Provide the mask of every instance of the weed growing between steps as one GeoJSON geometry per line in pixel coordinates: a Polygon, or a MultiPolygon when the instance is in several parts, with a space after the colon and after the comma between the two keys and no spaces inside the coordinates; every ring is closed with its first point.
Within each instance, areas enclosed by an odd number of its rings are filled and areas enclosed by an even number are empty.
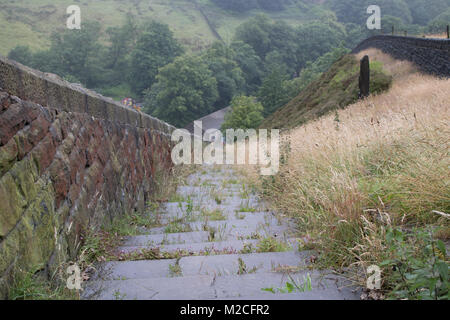
{"type": "Polygon", "coordinates": [[[180,233],[189,232],[193,231],[191,227],[187,224],[182,223],[178,222],[173,222],[166,226],[164,230],[165,233],[180,233]]]}
{"type": "Polygon", "coordinates": [[[294,280],[291,275],[288,275],[291,281],[286,282],[286,283],[285,287],[281,288],[263,288],[262,291],[264,291],[269,292],[274,294],[279,293],[286,293],[301,292],[305,292],[312,291],[312,282],[311,277],[308,273],[307,276],[303,278],[303,283],[301,284],[294,280]]]}
{"type": "Polygon", "coordinates": [[[226,217],[223,212],[219,209],[210,210],[203,208],[202,207],[201,214],[201,215],[205,220],[210,221],[217,221],[226,220],[226,217]]]}
{"type": "Polygon", "coordinates": [[[267,252],[281,252],[288,251],[289,247],[286,243],[279,241],[275,238],[271,237],[265,237],[267,238],[263,238],[258,242],[256,251],[260,253],[267,252]]]}
{"type": "Polygon", "coordinates": [[[181,267],[179,263],[181,258],[177,258],[175,264],[171,265],[169,265],[169,272],[171,277],[179,277],[183,275],[181,267]]]}
{"type": "Polygon", "coordinates": [[[448,93],[450,89],[450,80],[403,72],[405,63],[386,59],[381,55],[385,67],[400,75],[401,81],[394,75],[394,82],[391,89],[386,93],[370,97],[338,112],[339,123],[333,113],[286,133],[280,171],[276,177],[260,178],[250,168],[246,168],[249,178],[271,204],[273,210],[286,215],[296,221],[299,238],[309,239],[304,245],[319,252],[318,267],[333,268],[338,271],[349,271],[357,282],[365,287],[368,267],[375,264],[381,268],[381,291],[387,298],[406,299],[448,299],[448,275],[449,259],[442,243],[450,240],[450,222],[447,216],[450,212],[450,185],[447,177],[450,164],[448,152],[450,133],[448,129],[449,114],[448,93]]]}
{"type": "Polygon", "coordinates": [[[67,289],[64,279],[53,279],[49,281],[43,278],[38,275],[38,269],[35,269],[29,272],[18,272],[15,274],[15,278],[11,287],[9,290],[8,299],[11,300],[78,300],[79,296],[77,292],[72,290],[67,289]]]}

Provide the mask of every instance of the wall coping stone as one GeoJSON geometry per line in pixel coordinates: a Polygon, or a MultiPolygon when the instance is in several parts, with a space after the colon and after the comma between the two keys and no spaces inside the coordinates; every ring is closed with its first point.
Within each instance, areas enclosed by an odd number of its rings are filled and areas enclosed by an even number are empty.
{"type": "Polygon", "coordinates": [[[54,74],[42,72],[23,65],[17,62],[0,55],[0,87],[11,95],[16,96],[23,100],[27,100],[41,105],[47,107],[68,112],[86,113],[94,117],[110,121],[158,131],[166,135],[170,135],[177,128],[165,122],[144,113],[139,112],[122,105],[111,98],[106,97],[92,90],[86,89],[82,85],[69,82],[54,74]]]}

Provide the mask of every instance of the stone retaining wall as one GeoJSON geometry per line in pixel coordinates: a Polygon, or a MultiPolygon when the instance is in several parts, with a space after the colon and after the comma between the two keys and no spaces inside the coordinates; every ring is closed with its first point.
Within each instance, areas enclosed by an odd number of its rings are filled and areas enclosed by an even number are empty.
{"type": "Polygon", "coordinates": [[[66,82],[57,77],[32,70],[5,58],[0,58],[0,298],[6,298],[7,289],[16,270],[21,269],[25,271],[38,268],[49,274],[61,263],[75,258],[81,242],[80,237],[89,226],[97,226],[110,222],[113,217],[124,213],[143,210],[153,191],[157,177],[168,173],[172,167],[170,134],[175,128],[159,120],[126,108],[89,90],[66,82]]]}
{"type": "Polygon", "coordinates": [[[395,36],[380,35],[369,38],[364,41],[353,50],[354,54],[369,48],[377,48],[399,60],[407,60],[416,64],[423,72],[443,77],[450,77],[450,40],[444,39],[431,39],[395,36]]]}

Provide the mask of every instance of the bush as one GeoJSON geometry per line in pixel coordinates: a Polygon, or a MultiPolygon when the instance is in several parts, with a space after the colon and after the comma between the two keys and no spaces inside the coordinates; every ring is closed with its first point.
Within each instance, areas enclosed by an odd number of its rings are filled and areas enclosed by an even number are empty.
{"type": "Polygon", "coordinates": [[[236,129],[244,129],[257,128],[263,119],[262,113],[263,111],[263,107],[260,102],[256,102],[256,98],[252,97],[242,96],[238,96],[233,99],[231,106],[231,111],[225,115],[225,121],[222,126],[222,130],[231,128],[236,129]]]}

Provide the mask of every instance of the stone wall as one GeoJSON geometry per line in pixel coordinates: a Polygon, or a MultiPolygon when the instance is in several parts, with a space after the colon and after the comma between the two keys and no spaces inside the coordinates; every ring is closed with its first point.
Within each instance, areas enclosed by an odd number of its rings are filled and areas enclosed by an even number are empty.
{"type": "Polygon", "coordinates": [[[75,258],[80,244],[80,235],[90,226],[97,226],[110,222],[114,216],[128,212],[143,210],[154,189],[156,177],[169,172],[172,166],[170,134],[174,128],[156,119],[123,107],[104,97],[75,85],[67,83],[55,76],[44,74],[0,57],[0,298],[5,297],[8,285],[17,269],[28,270],[36,267],[44,270],[44,274],[52,271],[62,262],[75,258]]]}
{"type": "Polygon", "coordinates": [[[444,39],[431,39],[395,36],[380,35],[369,38],[364,41],[353,50],[353,53],[358,53],[369,48],[377,48],[399,60],[407,60],[416,64],[423,72],[443,77],[450,77],[450,40],[444,39]]]}

